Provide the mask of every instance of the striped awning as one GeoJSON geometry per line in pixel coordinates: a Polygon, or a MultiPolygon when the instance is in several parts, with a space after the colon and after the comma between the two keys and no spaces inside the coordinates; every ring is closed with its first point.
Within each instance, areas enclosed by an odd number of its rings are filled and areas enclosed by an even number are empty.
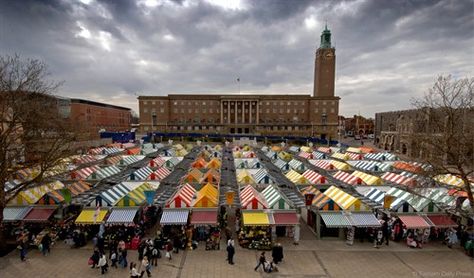
{"type": "Polygon", "coordinates": [[[48,207],[48,208],[37,207],[33,207],[25,216],[22,221],[31,222],[44,222],[48,221],[48,220],[56,210],[56,208],[52,208],[48,207]]]}
{"type": "Polygon", "coordinates": [[[313,151],[312,154],[314,159],[320,160],[321,159],[326,159],[328,156],[328,154],[317,151],[313,151]]]}
{"type": "Polygon", "coordinates": [[[320,215],[325,224],[327,228],[347,228],[352,226],[352,224],[347,216],[342,212],[320,212],[320,215]]]}
{"type": "Polygon", "coordinates": [[[244,226],[267,226],[271,224],[270,215],[271,217],[271,215],[265,212],[250,212],[244,211],[242,215],[243,215],[243,222],[244,226]]]}
{"type": "Polygon", "coordinates": [[[374,214],[370,213],[352,213],[348,216],[353,226],[358,227],[380,227],[381,225],[377,218],[376,218],[374,214]]]}
{"type": "Polygon", "coordinates": [[[429,215],[427,216],[426,217],[432,225],[438,228],[458,227],[459,225],[450,218],[449,215],[429,215]]]}
{"type": "Polygon", "coordinates": [[[217,223],[217,210],[193,210],[191,217],[190,223],[193,225],[216,225],[217,223]]]}
{"type": "Polygon", "coordinates": [[[5,222],[18,221],[23,219],[26,214],[30,211],[31,207],[5,207],[3,211],[3,221],[5,222]]]}
{"type": "Polygon", "coordinates": [[[299,224],[298,216],[297,216],[296,212],[274,212],[273,215],[274,220],[274,224],[278,226],[278,225],[283,226],[291,225],[295,225],[299,224]]]}
{"type": "Polygon", "coordinates": [[[108,211],[103,208],[99,210],[95,209],[87,209],[82,211],[76,219],[75,222],[77,224],[100,224],[103,220],[108,212],[108,211]]]}
{"type": "Polygon", "coordinates": [[[136,214],[137,214],[138,208],[128,208],[126,209],[113,209],[106,222],[108,224],[132,224],[136,214]]]}
{"type": "Polygon", "coordinates": [[[408,230],[409,229],[416,229],[420,228],[422,229],[426,228],[430,228],[431,225],[424,219],[424,217],[417,215],[399,215],[399,219],[404,223],[408,230]]]}
{"type": "Polygon", "coordinates": [[[151,173],[153,173],[153,171],[150,166],[145,166],[135,171],[129,176],[129,180],[146,180],[151,173]]]}
{"type": "Polygon", "coordinates": [[[161,225],[186,225],[188,221],[189,211],[187,210],[164,210],[162,214],[162,216],[160,222],[161,225]]]}
{"type": "Polygon", "coordinates": [[[335,168],[334,167],[330,162],[329,160],[309,160],[310,163],[316,167],[319,168],[327,170],[331,170],[335,168]]]}

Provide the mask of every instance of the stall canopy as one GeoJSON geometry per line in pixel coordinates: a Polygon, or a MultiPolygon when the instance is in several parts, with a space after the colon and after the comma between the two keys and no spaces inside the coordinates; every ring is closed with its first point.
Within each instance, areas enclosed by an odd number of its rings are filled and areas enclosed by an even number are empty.
{"type": "Polygon", "coordinates": [[[75,196],[80,194],[89,190],[91,186],[90,184],[84,181],[78,181],[69,185],[68,188],[72,195],[75,196]]]}
{"type": "Polygon", "coordinates": [[[305,165],[300,161],[296,159],[292,159],[288,164],[289,164],[290,168],[296,171],[301,172],[305,171],[306,169],[305,165]]]}
{"type": "Polygon", "coordinates": [[[221,167],[221,163],[220,159],[216,158],[214,158],[210,160],[209,163],[206,164],[206,168],[211,169],[220,169],[221,167]]]}
{"type": "Polygon", "coordinates": [[[325,184],[327,183],[327,179],[323,176],[312,170],[307,169],[302,175],[304,177],[312,184],[325,184]]]}
{"type": "Polygon", "coordinates": [[[376,188],[372,188],[365,194],[365,198],[366,197],[375,202],[380,204],[383,203],[385,194],[385,192],[380,190],[376,188]]]}
{"type": "Polygon", "coordinates": [[[348,154],[338,153],[334,153],[331,157],[342,160],[349,160],[350,158],[348,154]]]}
{"type": "Polygon", "coordinates": [[[312,153],[310,153],[302,151],[302,152],[299,153],[298,156],[305,159],[313,159],[314,157],[312,153]]]}
{"type": "Polygon", "coordinates": [[[138,211],[138,208],[114,208],[111,212],[107,219],[106,223],[109,224],[129,224],[133,223],[133,221],[138,211]]]}
{"type": "Polygon", "coordinates": [[[101,223],[104,219],[108,212],[107,210],[101,209],[84,209],[86,210],[82,210],[82,211],[76,219],[75,222],[77,224],[97,224],[101,223]]]}
{"type": "Polygon", "coordinates": [[[422,167],[419,165],[417,165],[401,161],[397,161],[392,165],[393,167],[394,168],[405,171],[408,171],[414,173],[419,173],[423,171],[422,167]]]}
{"type": "Polygon", "coordinates": [[[399,219],[404,223],[408,230],[409,229],[421,229],[430,228],[430,224],[424,219],[424,217],[417,215],[398,215],[399,219]]]}
{"type": "Polygon", "coordinates": [[[263,198],[260,193],[256,191],[257,190],[251,186],[253,185],[248,185],[242,190],[241,190],[239,195],[242,208],[245,209],[267,209],[268,205],[263,198]]]}
{"type": "Polygon", "coordinates": [[[383,161],[392,161],[397,160],[397,158],[394,154],[388,153],[367,153],[364,157],[365,159],[383,161]]]}
{"type": "Polygon", "coordinates": [[[196,193],[196,189],[189,184],[187,183],[180,187],[170,199],[169,198],[166,204],[166,207],[172,208],[191,207],[191,202],[192,204],[193,197],[196,193]]]}
{"type": "Polygon", "coordinates": [[[116,204],[118,206],[138,206],[142,205],[145,201],[146,199],[145,194],[144,192],[148,190],[156,190],[157,188],[156,186],[150,183],[145,182],[133,190],[128,193],[119,200],[116,204]]]}
{"type": "Polygon", "coordinates": [[[106,160],[105,160],[107,165],[115,165],[119,163],[120,163],[120,162],[122,158],[122,156],[118,155],[116,156],[114,156],[106,158],[106,160]]]}
{"type": "Polygon", "coordinates": [[[166,161],[161,157],[157,157],[155,158],[148,163],[149,166],[154,168],[155,167],[160,167],[164,164],[165,164],[166,161]]]}
{"type": "Polygon", "coordinates": [[[264,212],[255,212],[243,211],[242,215],[243,217],[243,222],[244,226],[266,226],[270,225],[273,221],[271,214],[264,212]]]}
{"type": "MultiPolygon", "coordinates": [[[[100,193],[100,195],[103,201],[109,206],[113,206],[122,198],[128,193],[130,192],[130,189],[122,183],[115,185],[107,190],[100,193]]],[[[92,202],[90,206],[93,206],[92,202]]]]}
{"type": "Polygon", "coordinates": [[[307,146],[302,146],[300,149],[300,151],[308,153],[311,153],[312,152],[312,148],[307,146]]]}
{"type": "Polygon", "coordinates": [[[114,166],[110,166],[103,168],[102,168],[91,174],[87,179],[90,180],[99,180],[104,179],[111,176],[115,175],[121,172],[120,168],[116,167],[118,166],[112,165],[114,166]]]}
{"type": "Polygon", "coordinates": [[[289,170],[289,166],[287,162],[281,159],[276,159],[278,160],[274,161],[274,165],[279,169],[284,171],[289,170]]]}
{"type": "Polygon", "coordinates": [[[290,170],[285,176],[286,178],[292,182],[292,183],[301,185],[310,184],[310,182],[303,176],[294,170],[290,170]]]}
{"type": "Polygon", "coordinates": [[[308,186],[307,188],[303,189],[302,193],[303,195],[309,193],[311,193],[315,195],[312,202],[312,206],[316,207],[318,210],[329,211],[338,211],[342,210],[342,208],[330,198],[314,187],[312,186],[308,186]]]}
{"type": "Polygon", "coordinates": [[[128,180],[147,180],[151,173],[153,173],[152,167],[146,166],[137,170],[130,174],[128,180]]]}
{"type": "Polygon", "coordinates": [[[352,224],[346,214],[342,212],[320,212],[320,215],[323,221],[327,228],[348,228],[352,226],[352,224]]]}
{"type": "Polygon", "coordinates": [[[97,165],[92,165],[94,166],[87,167],[80,169],[77,170],[71,173],[71,179],[82,180],[86,179],[87,178],[93,173],[99,170],[101,168],[97,165]]]}
{"type": "Polygon", "coordinates": [[[325,160],[309,160],[310,163],[316,167],[319,168],[326,170],[333,170],[334,168],[334,166],[329,162],[331,161],[325,160]]]}
{"type": "Polygon", "coordinates": [[[368,185],[383,185],[383,181],[380,177],[364,173],[365,172],[355,171],[352,174],[352,175],[361,179],[362,179],[363,182],[368,185]]]}
{"type": "Polygon", "coordinates": [[[220,175],[218,171],[213,168],[211,168],[205,173],[203,175],[200,182],[201,184],[203,183],[207,183],[209,182],[214,184],[218,184],[220,180],[220,175]]]}
{"type": "Polygon", "coordinates": [[[339,180],[345,183],[352,185],[361,185],[362,183],[362,179],[360,178],[343,171],[337,171],[333,176],[334,178],[339,180]]]}
{"type": "Polygon", "coordinates": [[[59,189],[64,188],[64,184],[58,181],[38,186],[21,191],[12,199],[7,203],[10,205],[28,205],[35,204],[43,196],[49,192],[59,189]]]}
{"type": "Polygon", "coordinates": [[[152,180],[156,180],[160,181],[169,175],[172,172],[165,167],[161,167],[159,168],[149,175],[147,179],[152,180]]]}
{"type": "Polygon", "coordinates": [[[388,164],[383,163],[374,161],[357,161],[352,164],[353,167],[358,168],[364,171],[381,172],[385,172],[390,170],[391,166],[388,164]]]}
{"type": "Polygon", "coordinates": [[[207,163],[203,158],[199,158],[191,164],[191,167],[193,168],[202,169],[200,168],[205,168],[207,164],[207,163]]]}
{"type": "Polygon", "coordinates": [[[186,175],[184,180],[189,183],[199,183],[202,177],[202,172],[200,171],[196,168],[192,168],[186,175]]]}
{"type": "Polygon", "coordinates": [[[199,210],[193,209],[190,222],[193,225],[198,225],[196,226],[203,225],[217,225],[217,209],[209,210],[199,210]]]}
{"type": "Polygon", "coordinates": [[[274,182],[272,178],[270,176],[265,169],[259,169],[253,176],[254,179],[257,184],[273,184],[274,182]]]}
{"type": "Polygon", "coordinates": [[[358,148],[360,149],[360,151],[365,154],[370,153],[374,153],[377,151],[374,148],[366,146],[362,146],[358,148]]]}
{"type": "Polygon", "coordinates": [[[327,196],[334,200],[339,206],[345,210],[356,211],[369,211],[372,209],[364,203],[359,199],[334,186],[329,187],[324,193],[327,196]]]}
{"type": "Polygon", "coordinates": [[[47,222],[56,210],[56,208],[48,207],[33,207],[25,216],[22,221],[29,222],[47,222]]]}
{"type": "Polygon", "coordinates": [[[299,152],[300,151],[300,147],[298,146],[292,146],[288,149],[292,152],[299,152]]]}
{"type": "Polygon", "coordinates": [[[31,207],[5,207],[3,211],[3,221],[5,222],[9,222],[22,220],[27,213],[31,210],[31,207]]]}
{"type": "Polygon", "coordinates": [[[278,226],[284,226],[295,225],[299,224],[298,216],[297,216],[296,212],[292,211],[287,211],[289,212],[273,212],[273,214],[274,224],[278,226]]]}
{"type": "Polygon", "coordinates": [[[312,152],[313,159],[319,160],[322,159],[327,159],[329,156],[329,154],[324,153],[317,151],[313,151],[315,152],[312,152]]]}
{"type": "Polygon", "coordinates": [[[348,160],[361,160],[363,159],[363,155],[361,154],[349,152],[346,152],[345,156],[346,155],[348,156],[348,160]]]}
{"type": "Polygon", "coordinates": [[[275,186],[271,185],[268,185],[261,193],[265,199],[270,209],[289,209],[293,207],[291,203],[275,186]]]}
{"type": "Polygon", "coordinates": [[[401,175],[396,173],[387,172],[381,176],[382,179],[393,183],[407,186],[411,186],[415,185],[416,181],[412,178],[401,175]]]}
{"type": "Polygon", "coordinates": [[[252,175],[245,169],[242,169],[237,175],[237,179],[238,183],[243,184],[255,184],[255,180],[254,180],[252,175]]]}
{"type": "Polygon", "coordinates": [[[318,146],[317,151],[324,153],[330,154],[332,151],[329,147],[319,147],[318,146]]]}
{"type": "Polygon", "coordinates": [[[345,150],[348,152],[357,153],[362,153],[362,150],[359,148],[353,147],[349,147],[345,150]]]}
{"type": "Polygon", "coordinates": [[[348,216],[353,226],[361,228],[368,227],[380,227],[381,225],[379,221],[375,216],[374,214],[370,213],[352,213],[348,216]]]}
{"type": "Polygon", "coordinates": [[[340,170],[350,170],[351,168],[349,164],[342,162],[334,160],[331,160],[330,163],[333,167],[334,168],[340,170]]]}
{"type": "Polygon", "coordinates": [[[196,197],[192,205],[194,207],[217,207],[218,205],[219,192],[215,186],[210,183],[209,183],[204,186],[196,193],[196,197]]]}
{"type": "Polygon", "coordinates": [[[438,212],[442,210],[437,206],[436,206],[432,200],[416,195],[415,195],[403,190],[395,188],[392,188],[385,194],[397,197],[397,199],[392,203],[392,207],[396,207],[400,203],[404,201],[408,203],[416,212],[438,212]]]}
{"type": "Polygon", "coordinates": [[[451,186],[462,187],[464,186],[464,183],[462,179],[461,178],[451,174],[447,174],[443,175],[438,175],[434,177],[434,180],[438,181],[438,182],[446,184],[451,186]]]}
{"type": "Polygon", "coordinates": [[[161,225],[186,225],[188,221],[189,211],[187,210],[182,210],[164,209],[162,215],[160,222],[161,225]]]}
{"type": "Polygon", "coordinates": [[[434,226],[438,228],[445,228],[454,227],[458,227],[458,224],[453,221],[448,215],[442,214],[444,215],[427,215],[426,218],[428,218],[429,222],[434,226]]]}

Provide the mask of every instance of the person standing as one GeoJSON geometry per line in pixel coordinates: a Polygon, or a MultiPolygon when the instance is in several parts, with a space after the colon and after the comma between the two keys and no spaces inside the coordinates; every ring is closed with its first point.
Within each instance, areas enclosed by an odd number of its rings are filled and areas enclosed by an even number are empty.
{"type": "Polygon", "coordinates": [[[280,243],[277,243],[272,249],[272,255],[273,261],[276,265],[277,264],[282,261],[283,257],[283,248],[280,243]]]}
{"type": "Polygon", "coordinates": [[[91,257],[93,263],[91,268],[96,268],[94,267],[98,266],[99,261],[100,257],[100,256],[99,252],[97,248],[95,248],[93,253],[91,257]]]}
{"type": "Polygon", "coordinates": [[[133,278],[139,278],[140,276],[136,267],[136,263],[132,262],[130,264],[130,277],[133,278]]]}
{"type": "Polygon", "coordinates": [[[262,268],[265,272],[265,265],[266,261],[265,252],[262,252],[259,258],[258,263],[254,269],[256,272],[261,265],[262,267],[262,268]]]}
{"type": "Polygon", "coordinates": [[[126,268],[128,264],[127,259],[127,251],[125,247],[124,250],[123,248],[121,253],[122,261],[122,267],[125,268],[126,268]]]}
{"type": "MultiPolygon", "coordinates": [[[[235,248],[233,242],[233,240],[232,239],[232,243],[228,244],[227,247],[227,257],[228,263],[232,265],[234,264],[233,259],[235,252],[235,248]]],[[[231,240],[230,238],[229,242],[231,240]]]]}
{"type": "Polygon", "coordinates": [[[156,266],[157,266],[157,262],[159,257],[159,251],[156,246],[153,246],[153,248],[151,252],[151,265],[156,266]]]}
{"type": "Polygon", "coordinates": [[[112,252],[110,256],[111,261],[112,263],[111,267],[113,267],[117,268],[117,252],[114,250],[112,250],[112,252]]]}
{"type": "Polygon", "coordinates": [[[170,240],[168,240],[168,244],[167,242],[165,249],[166,251],[166,255],[165,255],[170,261],[172,258],[171,251],[173,250],[173,246],[170,240]]]}
{"type": "Polygon", "coordinates": [[[151,265],[148,260],[147,256],[144,256],[141,262],[141,273],[140,277],[143,277],[144,272],[146,271],[147,275],[147,277],[151,277],[151,265]]]}
{"type": "Polygon", "coordinates": [[[28,245],[26,243],[26,239],[21,239],[17,248],[19,249],[20,253],[20,257],[21,261],[26,261],[27,249],[28,245]]]}
{"type": "Polygon", "coordinates": [[[44,256],[45,256],[50,253],[50,249],[51,239],[49,235],[49,233],[46,233],[42,239],[41,241],[42,247],[42,252],[44,256]]]}
{"type": "Polygon", "coordinates": [[[100,256],[100,258],[98,264],[101,269],[101,273],[102,275],[106,273],[104,272],[107,272],[107,268],[108,268],[106,256],[103,252],[100,256]]]}

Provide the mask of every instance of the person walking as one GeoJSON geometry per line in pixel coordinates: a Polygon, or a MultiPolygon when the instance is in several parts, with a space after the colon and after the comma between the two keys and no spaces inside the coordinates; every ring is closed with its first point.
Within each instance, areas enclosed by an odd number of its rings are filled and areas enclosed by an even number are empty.
{"type": "Polygon", "coordinates": [[[107,272],[107,269],[108,267],[106,255],[103,253],[102,253],[99,260],[98,264],[101,269],[101,273],[102,275],[106,273],[104,272],[107,272]]]}
{"type": "Polygon", "coordinates": [[[99,252],[97,248],[95,248],[93,253],[91,257],[93,263],[91,268],[96,268],[94,267],[98,266],[99,261],[100,257],[100,256],[99,252]]]}
{"type": "Polygon", "coordinates": [[[130,277],[133,278],[139,278],[140,276],[136,267],[136,263],[132,262],[130,264],[130,277]]]}
{"type": "Polygon", "coordinates": [[[144,256],[141,262],[141,273],[140,277],[143,277],[143,275],[146,271],[147,274],[147,277],[151,277],[151,265],[148,260],[147,256],[144,256]]]}
{"type": "Polygon", "coordinates": [[[42,252],[44,256],[45,256],[50,253],[50,249],[51,239],[48,233],[45,234],[41,241],[42,248],[42,252]]]}
{"type": "Polygon", "coordinates": [[[112,262],[111,267],[113,267],[117,268],[117,252],[114,250],[112,250],[112,252],[110,256],[111,262],[112,262]]]}
{"type": "Polygon", "coordinates": [[[235,252],[235,248],[233,244],[232,242],[232,244],[228,244],[227,247],[227,257],[228,263],[232,265],[234,264],[233,259],[235,252]]]}
{"type": "Polygon", "coordinates": [[[124,249],[122,249],[121,253],[122,263],[122,267],[125,268],[126,268],[128,264],[127,259],[127,251],[124,247],[124,249]]]}
{"type": "Polygon", "coordinates": [[[256,272],[261,265],[264,272],[265,270],[265,265],[266,261],[265,252],[262,252],[259,258],[258,263],[254,269],[256,272]]]}
{"type": "Polygon", "coordinates": [[[159,252],[160,252],[156,246],[153,246],[153,248],[151,252],[151,265],[153,266],[157,266],[157,262],[159,257],[159,252]]]}
{"type": "Polygon", "coordinates": [[[20,253],[20,257],[21,261],[26,261],[27,250],[28,246],[26,243],[26,239],[21,239],[17,248],[19,249],[20,253]]]}
{"type": "Polygon", "coordinates": [[[170,261],[172,258],[171,251],[173,250],[173,246],[170,240],[168,240],[168,244],[167,242],[165,249],[166,251],[166,255],[165,255],[170,261]]]}

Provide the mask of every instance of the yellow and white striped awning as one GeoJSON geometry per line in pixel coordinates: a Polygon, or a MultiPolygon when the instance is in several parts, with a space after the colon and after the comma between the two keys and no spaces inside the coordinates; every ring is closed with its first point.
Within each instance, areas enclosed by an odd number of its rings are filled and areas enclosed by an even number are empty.
{"type": "Polygon", "coordinates": [[[383,184],[383,180],[380,177],[371,175],[363,172],[358,171],[354,171],[352,174],[352,175],[360,178],[368,185],[381,185],[383,184]]]}

